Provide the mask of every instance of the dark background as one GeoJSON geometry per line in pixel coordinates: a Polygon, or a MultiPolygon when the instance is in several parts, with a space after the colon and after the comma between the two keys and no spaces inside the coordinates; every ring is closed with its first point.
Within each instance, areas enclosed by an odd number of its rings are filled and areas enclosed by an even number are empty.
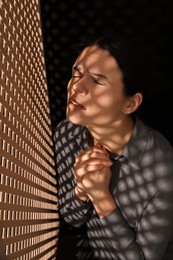
{"type": "Polygon", "coordinates": [[[52,126],[54,131],[55,126],[65,117],[66,95],[66,89],[67,83],[70,77],[73,58],[73,45],[83,39],[89,34],[101,33],[121,34],[127,37],[133,38],[141,44],[145,46],[152,58],[153,69],[152,86],[145,101],[143,111],[145,117],[151,125],[159,130],[173,143],[172,109],[173,99],[172,89],[173,87],[173,79],[172,50],[173,42],[172,38],[173,28],[173,13],[172,0],[84,0],[70,0],[66,1],[62,0],[41,0],[42,29],[43,33],[47,76],[48,84],[52,126]]]}
{"type": "MultiPolygon", "coordinates": [[[[172,92],[173,82],[172,60],[173,53],[172,49],[173,43],[172,37],[173,27],[173,15],[172,0],[100,0],[48,0],[40,0],[41,5],[42,27],[45,55],[47,79],[49,95],[52,127],[53,133],[56,126],[61,120],[65,118],[66,96],[66,87],[71,74],[71,67],[74,59],[73,54],[74,45],[87,37],[88,34],[97,34],[101,32],[108,34],[119,34],[134,39],[145,47],[148,51],[152,60],[152,67],[153,71],[152,82],[152,86],[144,103],[143,110],[143,115],[150,125],[163,133],[173,145],[172,105],[173,103],[173,96],[172,92]]],[[[61,246],[61,241],[58,246],[61,252],[65,248],[70,251],[68,248],[70,244],[61,246]]],[[[69,229],[64,229],[67,235],[69,229]]],[[[65,255],[63,254],[62,260],[65,260],[65,255]]],[[[66,243],[72,243],[68,242],[66,238],[66,243]]]]}

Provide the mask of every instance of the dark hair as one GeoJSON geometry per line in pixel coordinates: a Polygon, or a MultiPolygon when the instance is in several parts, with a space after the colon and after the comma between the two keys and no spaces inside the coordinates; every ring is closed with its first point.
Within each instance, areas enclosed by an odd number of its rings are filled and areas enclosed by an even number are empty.
{"type": "Polygon", "coordinates": [[[129,96],[133,95],[138,92],[142,93],[144,97],[150,84],[151,70],[150,65],[151,67],[150,59],[146,51],[143,46],[139,45],[137,42],[126,39],[124,37],[116,36],[110,37],[106,36],[96,37],[90,37],[89,40],[83,42],[78,45],[78,56],[82,51],[83,49],[89,46],[96,45],[101,48],[108,51],[115,59],[119,66],[123,75],[124,88],[125,94],[129,96]]]}

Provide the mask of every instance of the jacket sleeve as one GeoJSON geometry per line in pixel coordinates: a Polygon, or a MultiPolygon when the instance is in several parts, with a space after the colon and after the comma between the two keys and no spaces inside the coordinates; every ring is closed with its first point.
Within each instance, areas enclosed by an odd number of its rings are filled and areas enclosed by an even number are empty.
{"type": "Polygon", "coordinates": [[[85,204],[77,198],[74,192],[75,180],[73,174],[73,167],[75,159],[78,149],[76,148],[76,144],[75,140],[68,140],[70,135],[67,131],[67,136],[61,134],[61,132],[66,133],[62,127],[62,123],[60,123],[56,130],[54,137],[55,150],[56,162],[57,180],[58,184],[58,208],[60,213],[64,219],[67,223],[72,225],[78,227],[85,223],[89,216],[91,204],[88,200],[85,204]]]}
{"type": "Polygon", "coordinates": [[[84,203],[81,201],[75,196],[74,189],[72,190],[67,192],[65,196],[65,198],[62,202],[62,199],[59,199],[59,209],[61,214],[66,222],[71,225],[77,227],[79,227],[85,223],[86,223],[90,215],[90,210],[91,206],[90,201],[88,201],[85,203],[84,203]]]}
{"type": "MultiPolygon", "coordinates": [[[[107,216],[103,218],[98,220],[99,229],[101,230],[104,243],[105,250],[112,254],[112,259],[116,254],[117,258],[115,259],[124,260],[132,259],[139,260],[159,260],[163,259],[164,254],[167,247],[173,231],[173,225],[172,221],[173,217],[173,199],[171,194],[164,195],[157,193],[153,197],[144,210],[138,224],[135,229],[132,229],[126,222],[119,209],[115,209],[112,213],[107,216]]],[[[172,255],[166,257],[165,259],[170,260],[172,259],[172,255]]]]}

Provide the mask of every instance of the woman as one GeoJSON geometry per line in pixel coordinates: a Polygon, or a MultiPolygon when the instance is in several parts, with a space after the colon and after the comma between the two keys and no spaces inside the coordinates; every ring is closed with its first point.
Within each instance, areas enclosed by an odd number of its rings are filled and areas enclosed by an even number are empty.
{"type": "Polygon", "coordinates": [[[57,160],[59,207],[60,213],[66,222],[75,227],[80,227],[86,223],[88,238],[96,259],[141,260],[166,260],[173,259],[173,149],[169,143],[163,135],[145,124],[136,114],[143,100],[148,84],[148,77],[149,73],[146,55],[141,47],[124,39],[118,38],[111,39],[104,37],[92,41],[82,47],[72,69],[72,76],[68,84],[67,119],[62,121],[56,129],[55,138],[57,160]]]}

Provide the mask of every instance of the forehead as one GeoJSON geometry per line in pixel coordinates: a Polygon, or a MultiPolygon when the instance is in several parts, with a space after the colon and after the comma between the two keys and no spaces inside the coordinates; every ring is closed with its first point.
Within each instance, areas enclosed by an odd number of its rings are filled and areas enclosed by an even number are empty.
{"type": "Polygon", "coordinates": [[[105,56],[106,57],[110,56],[109,52],[106,50],[102,49],[99,47],[95,45],[91,46],[89,46],[85,48],[84,49],[79,56],[78,59],[89,58],[87,59],[93,58],[97,59],[101,57],[100,56],[101,54],[105,56]]]}
{"type": "Polygon", "coordinates": [[[102,49],[97,46],[93,45],[95,46],[90,46],[85,48],[81,53],[77,59],[75,63],[75,65],[90,68],[96,68],[94,67],[105,69],[119,69],[118,65],[115,59],[110,54],[107,50],[102,49]]]}

